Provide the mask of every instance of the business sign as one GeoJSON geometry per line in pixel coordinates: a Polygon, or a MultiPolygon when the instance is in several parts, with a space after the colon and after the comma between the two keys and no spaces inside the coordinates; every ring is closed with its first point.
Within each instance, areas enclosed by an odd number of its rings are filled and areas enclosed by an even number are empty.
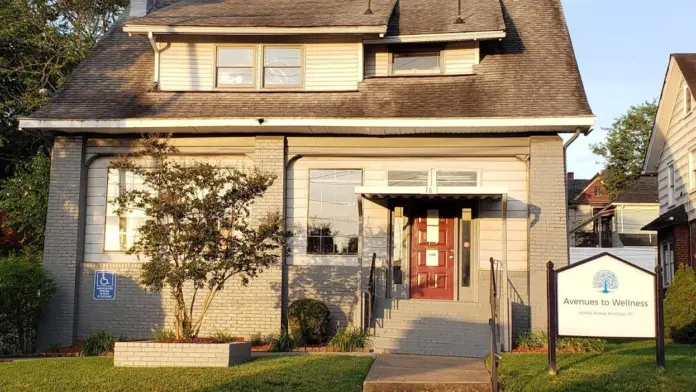
{"type": "Polygon", "coordinates": [[[654,274],[610,254],[604,253],[585,260],[557,270],[557,306],[558,336],[652,338],[656,337],[654,274]]]}
{"type": "Polygon", "coordinates": [[[109,271],[95,271],[94,278],[94,283],[93,300],[114,300],[116,293],[116,277],[115,272],[109,271]]]}

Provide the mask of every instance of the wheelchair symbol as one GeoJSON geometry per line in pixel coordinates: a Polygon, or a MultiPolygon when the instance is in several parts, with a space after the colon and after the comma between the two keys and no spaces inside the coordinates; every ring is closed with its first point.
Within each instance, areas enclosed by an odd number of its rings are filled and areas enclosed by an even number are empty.
{"type": "Polygon", "coordinates": [[[106,273],[102,272],[98,274],[99,276],[98,285],[101,286],[107,286],[111,285],[111,282],[108,277],[107,279],[106,273]]]}

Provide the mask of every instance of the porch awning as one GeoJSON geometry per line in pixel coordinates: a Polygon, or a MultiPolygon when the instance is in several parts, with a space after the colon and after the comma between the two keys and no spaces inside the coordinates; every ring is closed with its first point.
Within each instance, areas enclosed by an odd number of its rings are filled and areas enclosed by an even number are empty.
{"type": "Polygon", "coordinates": [[[447,187],[443,186],[439,187],[411,186],[357,186],[354,191],[366,198],[410,198],[433,199],[480,199],[501,200],[508,192],[507,187],[492,187],[488,186],[478,187],[447,187]]]}
{"type": "Polygon", "coordinates": [[[685,224],[689,221],[687,213],[683,204],[668,211],[660,216],[656,219],[649,223],[644,227],[640,230],[647,231],[657,231],[679,224],[685,224]]]}

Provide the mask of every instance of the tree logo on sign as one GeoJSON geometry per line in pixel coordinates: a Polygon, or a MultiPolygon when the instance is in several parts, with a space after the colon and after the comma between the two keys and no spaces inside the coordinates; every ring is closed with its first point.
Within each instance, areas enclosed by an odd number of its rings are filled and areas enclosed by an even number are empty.
{"type": "Polygon", "coordinates": [[[606,270],[600,270],[594,275],[593,282],[593,287],[601,289],[601,292],[606,294],[614,290],[618,289],[618,280],[616,276],[612,271],[606,270]]]}

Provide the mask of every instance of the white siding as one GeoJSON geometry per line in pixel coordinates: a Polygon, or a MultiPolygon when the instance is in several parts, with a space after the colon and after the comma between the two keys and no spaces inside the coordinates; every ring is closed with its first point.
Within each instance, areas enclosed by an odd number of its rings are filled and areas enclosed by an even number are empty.
{"type": "Polygon", "coordinates": [[[356,90],[359,76],[359,57],[360,43],[319,43],[307,44],[305,47],[305,89],[309,91],[325,91],[348,90],[356,90]]]}
{"type": "MultiPolygon", "coordinates": [[[[478,46],[473,42],[449,43],[442,52],[442,60],[445,74],[453,75],[462,74],[469,74],[473,73],[473,65],[477,64],[478,60],[478,46]]],[[[383,45],[365,45],[365,77],[380,77],[389,75],[389,55],[387,46],[383,45]]]]}
{"type": "MultiPolygon", "coordinates": [[[[290,166],[287,176],[287,227],[296,234],[290,241],[290,253],[287,263],[298,265],[314,264],[319,265],[357,265],[357,256],[320,256],[306,254],[307,195],[310,169],[363,169],[363,184],[367,186],[387,186],[387,174],[389,170],[427,170],[432,169],[465,170],[470,169],[481,170],[481,186],[506,186],[509,192],[508,215],[508,268],[513,271],[527,271],[527,232],[528,226],[527,197],[528,193],[526,164],[514,158],[494,158],[410,159],[398,158],[368,159],[332,158],[302,158],[290,166]]],[[[479,256],[481,269],[487,268],[489,257],[502,258],[502,222],[501,215],[502,201],[482,201],[480,205],[479,226],[479,256]]],[[[376,251],[381,262],[387,247],[387,228],[388,210],[379,203],[366,201],[364,206],[365,254],[369,255],[376,251]]]]}
{"type": "Polygon", "coordinates": [[[173,42],[168,44],[160,43],[160,47],[164,48],[160,54],[160,74],[159,89],[166,91],[203,91],[213,89],[214,83],[214,45],[211,43],[189,42],[173,42]]]}
{"type": "MultiPolygon", "coordinates": [[[[136,255],[127,255],[122,252],[104,252],[104,247],[107,205],[107,177],[108,169],[111,159],[107,158],[98,158],[92,162],[88,170],[86,217],[84,262],[137,262],[136,255]]],[[[252,162],[242,157],[233,156],[229,157],[220,157],[208,158],[207,160],[221,167],[229,167],[248,168],[253,166],[252,162]]],[[[188,159],[184,157],[179,159],[188,159]]]]}
{"type": "Polygon", "coordinates": [[[625,260],[650,272],[654,272],[657,260],[657,247],[635,247],[613,248],[601,248],[579,247],[570,247],[570,265],[602,253],[607,252],[617,257],[625,260]]]}
{"type": "Polygon", "coordinates": [[[641,228],[657,218],[659,215],[659,208],[657,205],[653,206],[632,206],[629,205],[617,207],[616,222],[618,232],[626,234],[646,234],[651,232],[641,230],[641,228]]]}
{"type": "MultiPolygon", "coordinates": [[[[689,150],[696,147],[696,110],[686,117],[684,110],[684,96],[683,92],[684,83],[682,79],[672,110],[672,116],[666,137],[666,141],[658,165],[658,186],[660,198],[660,215],[668,211],[668,189],[667,166],[673,162],[675,173],[675,205],[685,204],[690,219],[696,218],[696,213],[694,209],[696,198],[696,193],[692,193],[689,189],[689,150]]],[[[671,104],[667,102],[662,104],[671,104]]]]}

